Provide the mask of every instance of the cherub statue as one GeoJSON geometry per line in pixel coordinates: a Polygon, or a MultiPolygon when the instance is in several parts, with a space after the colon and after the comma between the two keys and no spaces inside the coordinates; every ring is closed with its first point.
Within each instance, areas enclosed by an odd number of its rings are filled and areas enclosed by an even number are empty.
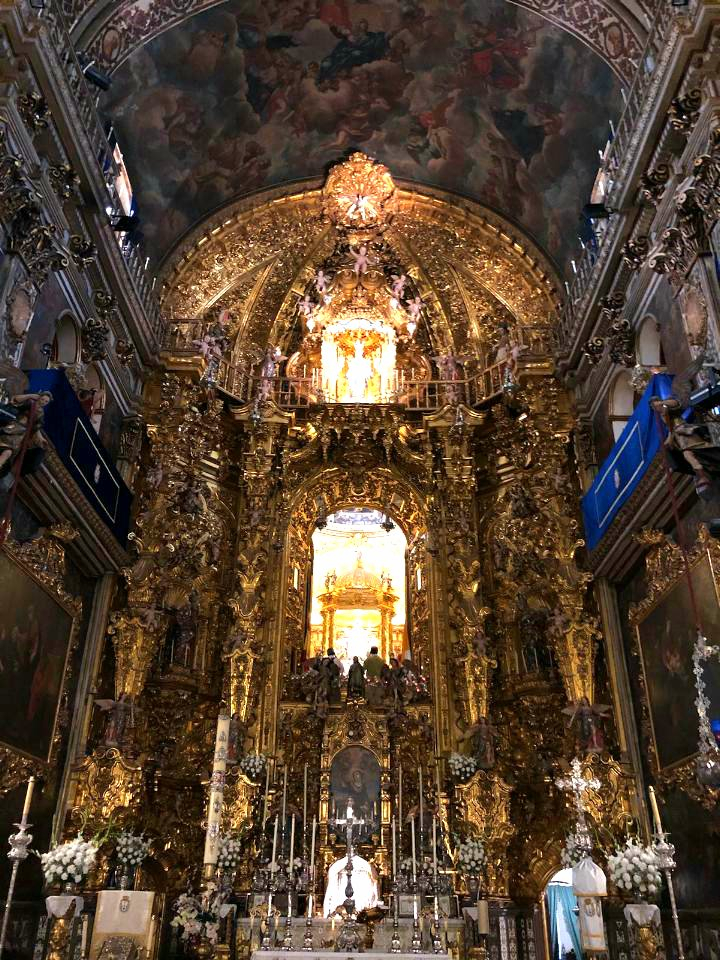
{"type": "Polygon", "coordinates": [[[314,283],[316,290],[321,297],[327,302],[327,297],[330,280],[323,270],[319,269],[316,274],[314,283]]]}
{"type": "Polygon", "coordinates": [[[357,251],[350,246],[350,254],[353,260],[353,269],[357,276],[365,274],[373,261],[368,252],[367,245],[361,244],[357,251]]]}
{"type": "Polygon", "coordinates": [[[394,308],[398,306],[404,294],[407,279],[405,274],[401,273],[400,275],[392,274],[391,278],[392,280],[391,289],[392,293],[391,304],[394,308]]]}
{"type": "MultiPolygon", "coordinates": [[[[419,296],[415,296],[413,299],[407,302],[407,309],[413,322],[417,324],[419,320],[422,309],[424,305],[422,300],[419,296]]],[[[452,377],[447,378],[452,380],[452,377]]]]}
{"type": "Polygon", "coordinates": [[[299,300],[298,305],[299,312],[306,318],[311,318],[315,310],[315,305],[307,292],[303,299],[299,300]]]}
{"type": "Polygon", "coordinates": [[[588,754],[598,754],[604,751],[604,733],[602,727],[602,721],[609,712],[609,706],[600,704],[592,705],[587,697],[583,695],[577,703],[564,709],[563,713],[570,716],[568,726],[575,726],[578,745],[582,752],[588,754]]]}

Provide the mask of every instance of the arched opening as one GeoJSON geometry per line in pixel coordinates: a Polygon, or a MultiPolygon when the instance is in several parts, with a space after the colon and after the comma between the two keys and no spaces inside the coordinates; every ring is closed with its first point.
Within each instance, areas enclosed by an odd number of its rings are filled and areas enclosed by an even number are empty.
{"type": "Polygon", "coordinates": [[[615,441],[619,438],[634,409],[635,395],[631,381],[630,371],[623,371],[617,375],[611,391],[610,398],[609,414],[615,441]]]}
{"type": "Polygon", "coordinates": [[[347,674],[355,656],[362,664],[372,647],[377,647],[380,656],[388,663],[391,656],[402,657],[406,649],[406,572],[405,557],[407,543],[403,530],[380,511],[366,506],[338,510],[328,518],[325,527],[316,528],[312,536],[313,549],[310,624],[307,652],[312,657],[332,647],[347,674]]]}
{"type": "Polygon", "coordinates": [[[56,320],[55,335],[53,340],[51,357],[52,361],[58,364],[76,364],[80,358],[80,339],[78,325],[74,317],[69,314],[63,314],[56,320]]]}
{"type": "Polygon", "coordinates": [[[546,888],[544,900],[546,909],[550,947],[550,960],[582,960],[583,956],[581,945],[577,903],[572,884],[572,868],[564,868],[553,875],[546,888]]]}
{"type": "Polygon", "coordinates": [[[656,319],[652,316],[646,316],[642,322],[638,334],[636,352],[638,363],[645,367],[658,367],[664,365],[659,328],[656,319]]]}

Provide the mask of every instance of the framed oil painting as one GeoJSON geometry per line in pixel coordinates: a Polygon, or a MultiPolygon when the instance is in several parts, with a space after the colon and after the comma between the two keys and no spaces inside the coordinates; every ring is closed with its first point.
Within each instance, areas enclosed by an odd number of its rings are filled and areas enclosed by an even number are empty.
{"type": "MultiPolygon", "coordinates": [[[[655,598],[655,602],[636,620],[636,625],[657,764],[660,771],[676,766],[692,757],[697,752],[698,734],[698,718],[695,704],[696,694],[692,658],[696,635],[695,618],[687,579],[683,574],[655,598]]],[[[692,568],[693,588],[705,634],[711,645],[720,643],[720,604],[716,579],[717,573],[709,552],[705,551],[692,568]]],[[[720,664],[713,658],[704,663],[704,678],[710,705],[709,715],[712,721],[720,721],[720,664]]]]}
{"type": "Polygon", "coordinates": [[[50,761],[65,681],[69,654],[75,621],[74,611],[37,578],[31,571],[3,550],[0,554],[0,603],[3,613],[0,623],[0,744],[12,750],[43,762],[50,761]]]}

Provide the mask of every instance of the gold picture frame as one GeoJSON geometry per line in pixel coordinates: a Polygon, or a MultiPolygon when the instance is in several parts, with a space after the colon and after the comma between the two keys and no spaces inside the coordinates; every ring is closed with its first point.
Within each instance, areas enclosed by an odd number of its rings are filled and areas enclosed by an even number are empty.
{"type": "MultiPolygon", "coordinates": [[[[689,767],[697,756],[698,722],[692,655],[697,633],[693,603],[682,553],[675,543],[655,530],[640,535],[651,548],[646,558],[647,576],[647,596],[629,610],[640,667],[640,681],[643,688],[643,723],[650,747],[651,765],[658,776],[670,777],[675,772],[689,767]]],[[[701,528],[700,536],[689,557],[694,596],[705,636],[710,644],[720,644],[720,546],[701,528]]],[[[706,661],[704,668],[706,692],[720,717],[720,669],[712,662],[706,661]]]]}
{"type": "Polygon", "coordinates": [[[0,793],[8,792],[32,774],[47,776],[51,770],[61,741],[63,725],[68,716],[67,699],[71,660],[78,638],[80,602],[64,588],[64,543],[75,536],[68,527],[49,528],[40,538],[24,543],[7,542],[0,550],[0,601],[5,612],[0,630],[0,768],[2,774],[0,793]]]}

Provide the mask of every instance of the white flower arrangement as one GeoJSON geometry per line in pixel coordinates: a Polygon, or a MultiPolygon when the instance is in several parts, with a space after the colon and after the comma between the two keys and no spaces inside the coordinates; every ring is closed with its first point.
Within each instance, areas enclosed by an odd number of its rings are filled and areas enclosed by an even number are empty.
{"type": "Polygon", "coordinates": [[[486,855],[483,844],[480,840],[470,838],[459,843],[456,854],[458,867],[467,875],[478,875],[486,862],[486,855]]]}
{"type": "Polygon", "coordinates": [[[267,761],[265,755],[261,754],[247,754],[240,760],[239,764],[241,771],[251,780],[258,781],[264,772],[267,761]]]}
{"type": "Polygon", "coordinates": [[[581,862],[588,854],[587,843],[575,831],[567,835],[565,844],[561,853],[561,863],[564,868],[572,868],[581,862]]]}
{"type": "Polygon", "coordinates": [[[60,883],[80,883],[87,877],[95,863],[98,849],[97,845],[91,841],[85,841],[81,835],[71,841],[58,845],[48,852],[40,855],[45,882],[49,885],[60,883]]]}
{"type": "Polygon", "coordinates": [[[129,831],[123,831],[118,835],[116,843],[116,849],[118,862],[124,866],[135,869],[143,862],[149,851],[150,845],[150,841],[142,835],[137,835],[129,831]]]}
{"type": "Polygon", "coordinates": [[[242,852],[242,844],[239,838],[229,835],[222,835],[220,839],[217,866],[224,873],[234,873],[239,866],[242,852]]]}
{"type": "Polygon", "coordinates": [[[225,899],[215,883],[209,883],[206,891],[202,896],[189,893],[181,894],[173,905],[175,915],[171,922],[171,926],[181,929],[180,937],[184,941],[196,941],[204,937],[212,943],[216,943],[218,938],[220,914],[220,909],[225,899]]]}
{"type": "Polygon", "coordinates": [[[641,901],[654,897],[659,893],[661,885],[661,874],[657,855],[653,846],[642,846],[628,839],[624,848],[618,848],[615,854],[608,857],[608,867],[611,879],[621,892],[634,894],[641,901]]]}
{"type": "Polygon", "coordinates": [[[448,757],[448,766],[452,777],[459,782],[464,782],[470,779],[476,771],[477,767],[476,760],[472,757],[454,752],[448,757]]]}

